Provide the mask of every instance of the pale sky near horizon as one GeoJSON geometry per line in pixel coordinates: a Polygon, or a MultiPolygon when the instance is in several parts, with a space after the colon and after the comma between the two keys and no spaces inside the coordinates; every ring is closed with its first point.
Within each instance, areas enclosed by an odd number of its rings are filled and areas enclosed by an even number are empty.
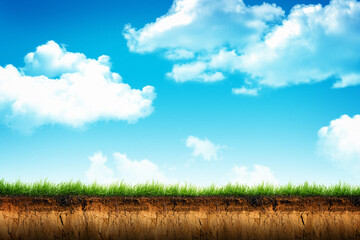
{"type": "Polygon", "coordinates": [[[294,1],[196,0],[73,1],[37,0],[33,1],[5,0],[0,2],[0,169],[0,179],[34,181],[47,178],[52,181],[80,180],[107,183],[119,180],[135,183],[153,180],[168,183],[185,182],[202,185],[234,183],[255,184],[263,181],[275,184],[314,182],[328,184],[343,182],[360,184],[360,53],[360,1],[350,0],[317,1],[313,0],[294,1]]]}

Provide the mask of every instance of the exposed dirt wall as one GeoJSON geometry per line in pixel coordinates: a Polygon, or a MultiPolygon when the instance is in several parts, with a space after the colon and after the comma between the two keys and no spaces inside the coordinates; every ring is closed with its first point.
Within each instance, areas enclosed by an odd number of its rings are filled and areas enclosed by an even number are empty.
{"type": "Polygon", "coordinates": [[[143,197],[135,198],[113,197],[102,198],[98,197],[58,197],[54,198],[34,197],[0,197],[0,239],[360,239],[360,198],[310,197],[306,198],[272,197],[227,198],[223,197],[143,197]]]}

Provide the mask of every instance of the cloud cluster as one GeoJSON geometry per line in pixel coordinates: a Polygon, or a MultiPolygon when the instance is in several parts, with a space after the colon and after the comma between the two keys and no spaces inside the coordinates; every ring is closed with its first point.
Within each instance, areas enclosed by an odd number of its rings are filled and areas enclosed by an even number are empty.
{"type": "Polygon", "coordinates": [[[28,130],[44,124],[58,123],[74,127],[81,127],[88,123],[94,122],[98,120],[124,120],[132,122],[149,115],[153,110],[152,103],[155,96],[154,87],[146,86],[142,89],[133,89],[127,84],[123,83],[119,74],[110,71],[109,56],[101,56],[97,59],[86,58],[85,54],[67,52],[65,48],[60,46],[52,40],[44,45],[38,47],[35,52],[28,53],[25,58],[25,66],[19,69],[11,65],[0,67],[0,104],[11,107],[11,113],[6,117],[10,126],[20,122],[19,127],[27,126],[22,119],[26,119],[28,130]]]}
{"type": "Polygon", "coordinates": [[[360,52],[360,3],[355,0],[332,0],[329,5],[323,7],[320,5],[298,5],[293,8],[287,18],[283,20],[282,24],[273,28],[265,37],[263,41],[248,46],[240,58],[240,69],[245,72],[251,75],[253,79],[257,79],[262,84],[276,87],[324,80],[335,75],[339,81],[335,83],[334,87],[343,87],[360,84],[360,55],[356,53],[360,52]]]}
{"type": "Polygon", "coordinates": [[[283,10],[279,7],[265,3],[261,5],[247,6],[240,0],[175,0],[169,12],[152,23],[147,24],[142,28],[137,30],[129,25],[125,27],[124,34],[130,50],[142,53],[148,52],[163,51],[168,59],[175,61],[181,59],[181,63],[175,63],[171,72],[166,75],[178,82],[191,81],[213,82],[223,80],[226,75],[236,72],[246,75],[253,84],[276,87],[320,81],[333,77],[339,79],[333,87],[343,87],[360,84],[360,78],[360,9],[360,2],[353,0],[332,0],[327,6],[315,5],[295,5],[288,16],[284,16],[283,10]]]}
{"type": "Polygon", "coordinates": [[[264,30],[268,29],[268,24],[278,19],[284,14],[281,8],[265,3],[258,6],[247,6],[240,0],[175,0],[168,13],[156,19],[154,23],[147,24],[142,28],[137,30],[130,25],[125,25],[124,35],[128,42],[128,46],[131,51],[142,53],[155,51],[159,49],[166,50],[171,52],[176,51],[198,52],[203,51],[212,51],[226,45],[228,45],[236,48],[245,46],[250,41],[259,40],[260,36],[264,30]]]}
{"type": "Polygon", "coordinates": [[[139,161],[129,159],[126,154],[119,153],[117,152],[113,154],[113,158],[116,166],[116,171],[114,171],[106,165],[107,161],[107,157],[100,152],[99,152],[88,158],[90,159],[91,165],[86,173],[87,179],[91,182],[95,181],[99,183],[105,183],[105,184],[124,180],[126,183],[131,184],[144,183],[150,181],[158,181],[164,183],[170,183],[175,181],[168,179],[165,175],[155,163],[150,161],[146,159],[139,161]]]}
{"type": "MultiPolygon", "coordinates": [[[[115,166],[114,170],[107,166],[108,158],[99,151],[89,158],[91,164],[86,173],[88,181],[108,184],[118,181],[124,181],[130,184],[135,184],[149,182],[153,181],[168,184],[178,183],[178,181],[173,178],[169,178],[166,173],[166,172],[175,170],[175,167],[169,167],[165,164],[161,169],[156,163],[146,159],[140,160],[131,160],[126,154],[117,152],[113,153],[112,158],[115,166]]],[[[230,178],[230,182],[237,184],[243,184],[252,185],[264,183],[280,184],[269,167],[256,164],[255,163],[253,171],[244,166],[238,166],[236,165],[227,173],[230,178]]],[[[196,137],[189,136],[186,141],[187,146],[193,149],[192,156],[200,157],[207,161],[216,160],[218,159],[218,150],[226,146],[215,145],[207,139],[200,139],[196,137]]],[[[185,183],[185,179],[179,179],[181,183],[185,183]]]]}
{"type": "Polygon", "coordinates": [[[209,140],[205,138],[206,139],[200,139],[196,137],[192,136],[189,136],[186,140],[186,146],[192,149],[193,150],[192,155],[196,157],[200,157],[208,161],[214,160],[218,160],[218,153],[220,149],[224,147],[224,146],[214,144],[209,140]]]}
{"type": "Polygon", "coordinates": [[[273,173],[269,167],[256,164],[255,163],[253,171],[249,170],[247,167],[243,166],[234,166],[232,170],[231,171],[231,175],[233,176],[232,183],[237,184],[251,185],[255,185],[265,183],[274,184],[278,186],[279,182],[275,177],[273,173]]]}
{"type": "Polygon", "coordinates": [[[337,119],[331,121],[329,126],[322,127],[318,133],[319,140],[318,141],[318,147],[320,152],[328,156],[335,161],[343,163],[348,162],[356,161],[356,165],[358,165],[360,158],[360,115],[355,115],[352,119],[349,115],[344,115],[337,119]]]}
{"type": "Polygon", "coordinates": [[[137,30],[129,25],[125,26],[124,35],[127,40],[128,46],[131,51],[142,53],[149,52],[153,52],[159,50],[165,52],[165,57],[171,60],[187,60],[191,62],[174,65],[172,72],[166,75],[178,82],[193,81],[213,82],[222,80],[226,77],[221,72],[217,70],[215,65],[223,63],[219,63],[209,64],[210,55],[216,55],[224,46],[228,46],[233,49],[241,50],[246,46],[248,42],[259,41],[263,32],[268,30],[270,25],[279,20],[284,13],[282,9],[274,5],[265,4],[254,6],[247,6],[240,0],[175,0],[171,8],[167,14],[159,18],[153,23],[146,24],[143,28],[137,30]]]}

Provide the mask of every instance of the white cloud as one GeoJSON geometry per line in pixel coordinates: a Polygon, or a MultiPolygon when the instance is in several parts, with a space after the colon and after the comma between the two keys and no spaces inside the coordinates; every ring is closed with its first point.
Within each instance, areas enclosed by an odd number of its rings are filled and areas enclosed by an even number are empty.
{"type": "Polygon", "coordinates": [[[239,57],[235,50],[230,50],[222,49],[216,54],[212,54],[208,59],[209,66],[208,64],[208,69],[219,69],[223,71],[232,72],[239,70],[239,57]]]}
{"type": "Polygon", "coordinates": [[[186,59],[190,59],[194,57],[194,53],[190,51],[183,49],[173,49],[175,50],[170,50],[164,54],[167,59],[173,60],[186,59]]]}
{"type": "MultiPolygon", "coordinates": [[[[88,63],[87,59],[85,55],[81,53],[74,53],[66,51],[65,47],[58,45],[55,41],[50,41],[45,44],[37,47],[35,52],[31,52],[26,55],[24,59],[26,67],[22,68],[25,73],[30,76],[38,76],[42,75],[46,76],[50,78],[60,77],[63,73],[72,73],[76,72],[81,71],[81,65],[88,63]]],[[[104,65],[108,65],[109,58],[106,56],[102,56],[99,58],[104,60],[104,65]]]]}
{"type": "Polygon", "coordinates": [[[247,185],[255,185],[263,183],[263,182],[266,183],[278,185],[280,183],[279,182],[275,177],[273,173],[269,167],[256,164],[255,163],[253,171],[250,171],[247,167],[243,166],[234,166],[229,174],[233,177],[232,182],[232,183],[236,184],[235,183],[247,185]]]}
{"type": "Polygon", "coordinates": [[[360,52],[360,3],[355,0],[332,0],[330,4],[324,7],[320,5],[298,5],[294,7],[289,15],[281,25],[277,26],[269,33],[265,36],[264,41],[248,46],[241,57],[240,65],[240,69],[248,73],[262,84],[277,87],[293,84],[305,83],[324,80],[332,76],[336,76],[341,80],[333,86],[338,87],[345,87],[351,85],[359,84],[360,80],[359,76],[360,72],[360,55],[356,53],[360,52]]]}
{"type": "Polygon", "coordinates": [[[192,136],[189,136],[186,140],[186,146],[193,149],[192,155],[196,157],[201,157],[205,160],[209,161],[214,160],[219,160],[218,153],[220,149],[225,147],[226,146],[216,145],[209,140],[205,138],[206,139],[200,139],[196,137],[192,136]]]}
{"type": "Polygon", "coordinates": [[[170,182],[170,181],[159,168],[156,164],[146,159],[138,161],[134,160],[130,160],[125,154],[118,153],[114,153],[114,157],[117,167],[121,179],[125,179],[125,181],[133,184],[136,183],[140,183],[154,180],[159,182],[166,183],[170,182]]]}
{"type": "Polygon", "coordinates": [[[243,86],[244,87],[238,88],[233,88],[232,90],[233,94],[240,95],[238,94],[244,95],[257,96],[258,94],[258,90],[260,89],[256,88],[247,88],[243,86]]]}
{"type": "Polygon", "coordinates": [[[194,63],[182,64],[177,64],[173,66],[173,69],[171,73],[167,73],[167,76],[173,79],[177,82],[196,81],[211,82],[220,81],[224,79],[225,78],[221,72],[205,72],[207,68],[207,64],[203,62],[192,62],[194,63]]]}
{"type": "Polygon", "coordinates": [[[128,42],[129,49],[136,52],[173,51],[191,51],[194,55],[189,62],[174,65],[172,71],[166,75],[178,82],[195,81],[224,80],[226,73],[238,72],[247,75],[255,84],[276,87],[320,81],[333,77],[339,79],[333,87],[344,87],[360,84],[360,27],[360,2],[353,0],[332,0],[327,6],[315,5],[298,5],[293,8],[288,16],[284,17],[284,13],[281,8],[267,4],[256,6],[247,6],[240,0],[195,0],[175,0],[169,12],[152,23],[146,24],[143,28],[136,30],[129,25],[125,28],[124,35],[128,42]]]}
{"type": "Polygon", "coordinates": [[[172,72],[167,74],[170,77],[179,82],[190,81],[199,81],[210,82],[222,80],[225,78],[223,74],[215,69],[214,65],[219,59],[210,63],[210,56],[218,54],[221,49],[225,46],[229,46],[233,49],[241,50],[247,43],[259,40],[264,32],[269,28],[268,24],[278,21],[284,13],[281,8],[268,4],[264,4],[257,6],[247,6],[240,0],[222,0],[218,1],[210,0],[175,0],[171,8],[167,14],[159,18],[154,23],[146,24],[143,28],[136,30],[129,25],[125,26],[124,35],[127,40],[128,46],[131,51],[140,52],[152,52],[160,49],[167,52],[166,57],[171,60],[184,59],[194,59],[195,53],[199,56],[196,61],[181,65],[175,65],[172,72]],[[203,63],[202,59],[206,59],[207,63],[203,63]],[[173,54],[173,52],[178,52],[178,54],[173,54]]]}
{"type": "Polygon", "coordinates": [[[237,47],[241,47],[248,42],[259,39],[263,31],[268,28],[267,23],[279,19],[284,13],[281,8],[268,4],[264,4],[257,6],[247,6],[240,0],[175,0],[171,8],[167,14],[156,19],[155,23],[146,24],[142,29],[136,30],[129,25],[125,26],[124,35],[128,42],[129,50],[137,52],[151,52],[158,49],[183,49],[191,51],[213,50],[222,47],[226,44],[237,47]]]}
{"type": "MultiPolygon", "coordinates": [[[[155,97],[154,88],[146,85],[142,90],[132,89],[129,85],[122,82],[119,74],[110,71],[109,56],[100,56],[97,60],[86,58],[85,54],[68,52],[53,41],[50,41],[46,44],[38,47],[36,51],[25,56],[25,68],[18,69],[11,64],[0,68],[0,103],[11,107],[11,114],[6,117],[9,124],[15,124],[23,119],[27,121],[29,130],[44,124],[55,123],[67,125],[73,127],[81,127],[88,123],[94,122],[98,120],[124,120],[132,122],[149,115],[153,111],[152,102],[155,97]]],[[[26,126],[20,122],[19,127],[26,126]]]]}
{"type": "Polygon", "coordinates": [[[107,184],[115,181],[114,176],[113,170],[109,168],[106,166],[107,158],[106,156],[103,156],[101,152],[99,152],[90,157],[89,158],[91,164],[87,172],[86,171],[86,175],[89,181],[92,182],[96,181],[98,183],[103,184],[107,184]]]}
{"type": "Polygon", "coordinates": [[[322,127],[318,133],[319,140],[318,141],[318,147],[320,152],[328,156],[332,159],[340,163],[350,162],[355,160],[357,166],[360,159],[360,115],[356,115],[352,118],[347,115],[343,115],[338,119],[331,121],[329,126],[322,127]]]}
{"type": "Polygon", "coordinates": [[[156,181],[163,183],[173,183],[177,182],[173,179],[167,178],[162,170],[158,166],[158,165],[151,161],[146,159],[138,161],[129,159],[126,154],[119,153],[117,152],[113,154],[113,158],[116,166],[116,172],[106,166],[107,158],[106,156],[103,156],[101,152],[99,152],[90,157],[91,164],[89,169],[86,173],[87,177],[90,182],[94,181],[95,179],[100,183],[109,183],[124,180],[125,183],[132,184],[143,183],[147,182],[156,181]]]}
{"type": "Polygon", "coordinates": [[[333,87],[336,88],[345,88],[343,87],[358,85],[360,82],[360,74],[356,73],[351,73],[349,74],[343,75],[341,76],[341,80],[336,82],[333,87]]]}

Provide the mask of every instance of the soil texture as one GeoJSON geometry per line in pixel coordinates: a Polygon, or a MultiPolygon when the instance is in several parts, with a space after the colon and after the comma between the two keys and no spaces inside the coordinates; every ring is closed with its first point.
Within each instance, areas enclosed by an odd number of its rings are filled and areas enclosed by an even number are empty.
{"type": "Polygon", "coordinates": [[[360,197],[224,197],[96,197],[74,196],[40,197],[4,196],[0,198],[0,239],[360,239],[360,197]]]}

